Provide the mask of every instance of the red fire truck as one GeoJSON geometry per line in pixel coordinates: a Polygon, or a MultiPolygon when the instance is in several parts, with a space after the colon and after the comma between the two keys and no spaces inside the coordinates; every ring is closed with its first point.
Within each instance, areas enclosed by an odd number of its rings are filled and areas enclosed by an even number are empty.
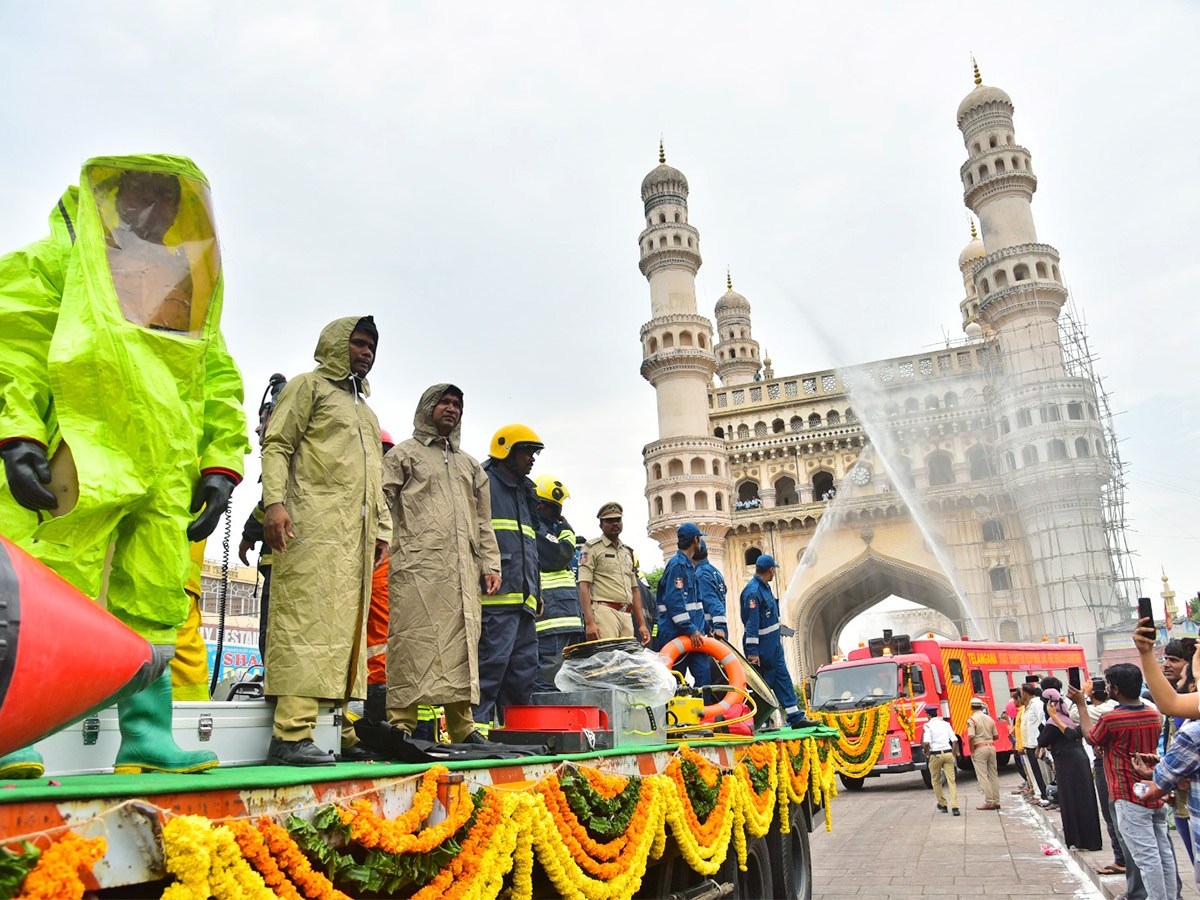
{"type": "MultiPolygon", "coordinates": [[[[999,738],[996,744],[999,766],[1009,763],[1012,751],[1008,723],[1001,718],[1012,692],[1031,676],[1055,676],[1067,685],[1069,667],[1080,667],[1082,680],[1088,678],[1083,647],[1075,644],[980,642],[936,639],[932,634],[917,640],[885,630],[882,638],[874,638],[842,659],[818,669],[808,694],[809,709],[819,712],[838,712],[893,704],[888,734],[875,767],[867,777],[920,770],[928,787],[930,778],[921,745],[926,706],[937,706],[959,737],[956,755],[959,768],[970,768],[966,726],[972,696],[983,697],[989,715],[998,722],[999,738]]],[[[864,779],[840,776],[847,789],[861,789],[864,779]]]]}

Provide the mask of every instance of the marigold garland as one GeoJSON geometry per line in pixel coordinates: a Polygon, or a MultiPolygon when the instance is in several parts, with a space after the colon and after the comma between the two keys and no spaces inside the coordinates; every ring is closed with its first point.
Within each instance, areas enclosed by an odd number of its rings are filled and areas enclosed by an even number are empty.
{"type": "Polygon", "coordinates": [[[283,872],[287,874],[296,887],[310,900],[352,900],[347,895],[336,889],[324,875],[313,870],[308,860],[285,829],[266,816],[262,816],[257,822],[257,827],[262,834],[269,850],[283,872]]]}
{"type": "Polygon", "coordinates": [[[248,822],[240,821],[231,821],[225,825],[232,833],[245,859],[251,864],[277,896],[286,900],[302,900],[302,896],[278,865],[271,853],[261,832],[248,822]]]}
{"type": "Polygon", "coordinates": [[[887,737],[892,707],[888,704],[852,712],[813,712],[818,719],[838,731],[840,736],[833,743],[835,764],[838,771],[849,777],[862,778],[873,769],[887,737]]]}
{"type": "Polygon", "coordinates": [[[16,900],[80,900],[84,896],[85,886],[80,875],[81,870],[90,874],[95,863],[103,857],[107,850],[107,843],[103,837],[85,839],[68,830],[64,835],[41,854],[36,865],[26,876],[16,900]]]}
{"type": "Polygon", "coordinates": [[[243,854],[232,830],[224,826],[215,827],[211,821],[201,816],[180,816],[170,820],[164,828],[163,836],[166,870],[178,880],[163,892],[163,900],[207,900],[211,897],[217,900],[272,900],[276,896],[243,854]]]}
{"type": "Polygon", "coordinates": [[[351,838],[367,849],[379,849],[389,853],[425,853],[440,845],[465,825],[474,810],[468,791],[463,784],[453,791],[447,818],[436,825],[415,832],[416,827],[431,813],[438,777],[449,771],[443,766],[435,766],[425,774],[421,788],[416,795],[413,809],[394,820],[386,819],[375,813],[369,801],[361,800],[353,802],[349,810],[338,810],[342,823],[349,826],[351,838]]]}

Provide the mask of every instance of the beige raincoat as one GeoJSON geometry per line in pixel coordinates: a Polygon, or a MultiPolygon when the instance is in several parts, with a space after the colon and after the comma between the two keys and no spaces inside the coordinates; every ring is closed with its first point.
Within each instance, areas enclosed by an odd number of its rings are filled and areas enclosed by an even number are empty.
{"type": "Polygon", "coordinates": [[[474,458],[459,449],[460,428],[456,428],[442,447],[432,418],[433,408],[451,385],[439,383],[424,392],[414,416],[414,436],[395,446],[384,459],[383,489],[392,515],[393,532],[389,576],[389,635],[387,652],[388,708],[402,708],[418,702],[432,705],[466,701],[479,703],[477,651],[481,628],[480,575],[500,573],[500,557],[491,523],[491,502],[487,476],[474,458]]]}
{"type": "Polygon", "coordinates": [[[370,389],[349,376],[349,338],[360,317],[352,316],[332,321],[322,332],[314,355],[318,367],[291,380],[282,392],[262,443],[263,506],[282,501],[292,520],[295,535],[274,558],[266,649],[264,690],[267,694],[336,699],[363,698],[366,692],[366,627],[376,539],[389,540],[391,527],[380,485],[382,458],[379,422],[364,400],[370,389]]]}

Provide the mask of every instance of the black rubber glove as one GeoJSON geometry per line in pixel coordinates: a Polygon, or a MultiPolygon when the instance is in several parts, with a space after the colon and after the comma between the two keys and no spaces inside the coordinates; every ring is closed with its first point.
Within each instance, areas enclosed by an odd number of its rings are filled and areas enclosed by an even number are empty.
{"type": "Polygon", "coordinates": [[[237,483],[234,479],[225,473],[214,472],[202,475],[195,488],[191,505],[191,513],[201,513],[188,527],[187,536],[190,542],[195,543],[205,539],[212,533],[229,503],[231,495],[237,483]]]}
{"type": "Polygon", "coordinates": [[[44,447],[33,441],[19,440],[10,442],[0,448],[0,457],[4,463],[9,487],[15,500],[23,507],[35,511],[58,508],[58,499],[45,487],[51,480],[50,466],[44,447]]]}

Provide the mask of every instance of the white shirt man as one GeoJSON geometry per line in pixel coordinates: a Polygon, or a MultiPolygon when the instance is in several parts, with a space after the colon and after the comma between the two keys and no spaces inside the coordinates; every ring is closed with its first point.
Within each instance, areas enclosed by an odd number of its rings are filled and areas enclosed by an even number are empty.
{"type": "Polygon", "coordinates": [[[940,717],[940,709],[931,706],[926,708],[928,719],[924,726],[922,734],[922,744],[927,760],[927,764],[939,811],[944,813],[948,811],[942,783],[944,779],[949,789],[949,805],[953,807],[953,815],[960,816],[960,810],[958,804],[955,777],[955,760],[953,749],[956,736],[951,725],[940,717]]]}

